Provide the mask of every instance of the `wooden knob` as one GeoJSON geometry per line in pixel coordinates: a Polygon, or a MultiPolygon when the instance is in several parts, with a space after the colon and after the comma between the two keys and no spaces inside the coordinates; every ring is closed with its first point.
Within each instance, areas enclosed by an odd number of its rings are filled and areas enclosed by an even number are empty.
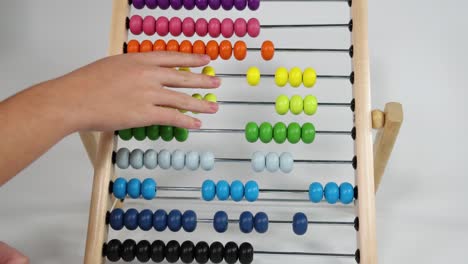
{"type": "Polygon", "coordinates": [[[372,126],[374,129],[378,129],[383,128],[383,127],[385,123],[385,116],[384,112],[383,112],[379,110],[373,110],[372,113],[372,126]]]}

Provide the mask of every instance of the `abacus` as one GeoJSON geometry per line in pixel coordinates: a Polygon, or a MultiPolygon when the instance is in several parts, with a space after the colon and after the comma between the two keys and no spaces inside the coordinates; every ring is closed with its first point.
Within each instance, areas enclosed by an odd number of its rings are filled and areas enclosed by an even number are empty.
{"type": "Polygon", "coordinates": [[[291,1],[269,0],[114,0],[109,54],[161,51],[207,54],[213,63],[202,69],[174,68],[220,77],[224,82],[218,90],[205,92],[186,90],[195,98],[219,103],[221,112],[212,116],[199,116],[204,122],[204,129],[194,130],[156,125],[103,133],[85,132],[79,133],[95,169],[84,263],[124,262],[241,263],[304,262],[377,264],[374,195],[379,185],[403,120],[402,106],[396,102],[387,104],[384,111],[370,110],[369,63],[367,37],[367,0],[303,0],[291,1]],[[372,146],[372,128],[379,130],[372,146]],[[271,15],[280,8],[284,17],[271,15]],[[344,240],[356,236],[358,242],[344,240]],[[297,60],[302,66],[288,65],[297,60]]]}

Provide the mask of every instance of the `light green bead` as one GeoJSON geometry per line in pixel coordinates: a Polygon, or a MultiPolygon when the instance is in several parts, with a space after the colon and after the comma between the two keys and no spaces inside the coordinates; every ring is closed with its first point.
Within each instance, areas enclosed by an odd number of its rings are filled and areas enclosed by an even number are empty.
{"type": "Polygon", "coordinates": [[[298,67],[294,67],[290,70],[289,75],[289,82],[291,86],[295,88],[299,87],[302,83],[302,77],[303,79],[302,70],[298,67]]]}
{"type": "Polygon", "coordinates": [[[285,95],[281,95],[276,99],[276,103],[275,107],[276,111],[279,115],[285,115],[289,110],[289,104],[290,106],[289,98],[285,95]]]}
{"type": "Polygon", "coordinates": [[[279,67],[281,68],[278,68],[275,74],[275,83],[280,87],[284,87],[288,82],[289,76],[288,69],[284,67],[279,67]]]}
{"type": "Polygon", "coordinates": [[[307,95],[304,99],[303,103],[304,103],[303,109],[304,107],[304,113],[307,115],[313,115],[316,113],[318,106],[318,101],[316,97],[312,95],[307,95]]]}
{"type": "Polygon", "coordinates": [[[207,101],[216,103],[217,102],[217,98],[215,94],[211,93],[209,93],[205,95],[204,100],[207,101]]]}
{"type": "Polygon", "coordinates": [[[304,103],[302,97],[298,95],[294,95],[291,97],[290,104],[290,109],[293,114],[297,115],[301,113],[302,113],[304,105],[302,104],[304,103]]]}
{"type": "Polygon", "coordinates": [[[210,76],[214,76],[212,77],[216,76],[215,70],[214,68],[210,66],[207,66],[203,68],[202,73],[203,74],[210,76]]]}

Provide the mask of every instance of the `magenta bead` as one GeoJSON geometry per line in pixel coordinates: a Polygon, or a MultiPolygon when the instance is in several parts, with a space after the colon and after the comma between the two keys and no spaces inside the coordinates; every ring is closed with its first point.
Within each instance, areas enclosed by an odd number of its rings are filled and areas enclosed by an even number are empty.
{"type": "Polygon", "coordinates": [[[182,29],[184,36],[188,37],[192,37],[195,33],[195,22],[193,18],[188,17],[184,19],[182,23],[182,29]]]}
{"type": "Polygon", "coordinates": [[[234,25],[234,31],[236,35],[236,36],[240,37],[244,37],[247,33],[247,22],[246,20],[242,18],[239,18],[235,20],[234,25]]]}
{"type": "Polygon", "coordinates": [[[232,37],[234,32],[234,24],[233,20],[229,18],[224,18],[221,24],[221,35],[222,33],[223,37],[228,38],[232,37]]]}
{"type": "Polygon", "coordinates": [[[246,8],[247,4],[247,0],[234,0],[234,5],[237,10],[244,10],[246,8]]]}
{"type": "Polygon", "coordinates": [[[156,32],[161,36],[166,36],[169,32],[169,21],[167,17],[161,16],[163,17],[159,17],[156,22],[156,32]]]}
{"type": "Polygon", "coordinates": [[[143,31],[146,35],[151,36],[155,34],[155,27],[156,21],[154,17],[150,16],[146,16],[143,21],[143,31]]]}
{"type": "Polygon", "coordinates": [[[250,10],[254,10],[253,11],[258,9],[260,5],[260,0],[248,0],[248,6],[250,10]]]}
{"type": "Polygon", "coordinates": [[[133,0],[132,2],[134,7],[137,9],[141,9],[144,8],[145,4],[145,0],[133,0]]]}
{"type": "Polygon", "coordinates": [[[208,31],[210,36],[214,38],[216,38],[220,36],[221,30],[221,22],[216,18],[211,18],[208,25],[208,31]]]}
{"type": "Polygon", "coordinates": [[[170,32],[172,36],[179,36],[182,32],[182,23],[181,19],[177,17],[174,17],[170,19],[169,24],[169,32],[170,32]]]}
{"type": "Polygon", "coordinates": [[[132,34],[136,35],[140,35],[142,33],[143,29],[143,19],[142,17],[138,15],[135,15],[131,17],[129,24],[129,28],[132,34]]]}
{"type": "Polygon", "coordinates": [[[207,35],[208,33],[208,24],[207,20],[203,18],[200,18],[196,20],[195,28],[197,35],[203,37],[207,35]]]}
{"type": "Polygon", "coordinates": [[[147,0],[145,1],[146,3],[147,8],[151,9],[155,9],[158,5],[158,1],[156,0],[147,0]]]}
{"type": "Polygon", "coordinates": [[[247,30],[250,37],[257,37],[260,33],[260,22],[255,18],[251,18],[247,23],[247,30]]]}

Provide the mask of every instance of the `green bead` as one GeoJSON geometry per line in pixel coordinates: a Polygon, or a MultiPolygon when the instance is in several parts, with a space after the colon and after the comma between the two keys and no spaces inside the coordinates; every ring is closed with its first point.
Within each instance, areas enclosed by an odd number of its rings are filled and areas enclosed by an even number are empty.
{"type": "Polygon", "coordinates": [[[160,126],[159,131],[160,131],[160,135],[163,140],[167,142],[172,141],[174,137],[174,128],[171,126],[160,126]]]}
{"type": "Polygon", "coordinates": [[[303,100],[301,96],[297,95],[293,95],[291,98],[290,103],[290,109],[293,114],[297,115],[301,113],[302,113],[303,109],[303,100]]]}
{"type": "Polygon", "coordinates": [[[133,136],[132,131],[132,129],[124,129],[119,131],[118,130],[118,134],[121,139],[126,141],[130,140],[133,136]]]}
{"type": "Polygon", "coordinates": [[[294,122],[290,124],[289,125],[287,131],[287,137],[289,142],[293,144],[294,144],[298,143],[301,139],[301,127],[298,123],[294,122]]]}
{"type": "Polygon", "coordinates": [[[259,128],[257,124],[253,122],[250,122],[246,125],[245,130],[245,136],[247,141],[251,143],[253,143],[257,141],[259,136],[259,128]]]}
{"type": "Polygon", "coordinates": [[[278,123],[276,123],[273,129],[273,133],[274,141],[279,144],[281,144],[285,142],[287,138],[287,127],[284,123],[280,122],[278,123]]]}
{"type": "Polygon", "coordinates": [[[303,124],[301,132],[302,141],[307,144],[309,144],[313,142],[315,138],[316,131],[314,125],[311,123],[306,123],[304,124],[303,124]]]}
{"type": "Polygon", "coordinates": [[[157,125],[154,125],[146,127],[146,134],[149,139],[154,141],[159,139],[160,135],[159,130],[159,126],[157,125]]]}
{"type": "Polygon", "coordinates": [[[273,135],[273,128],[271,124],[267,122],[265,122],[261,124],[259,130],[259,135],[261,142],[265,143],[269,143],[272,141],[273,135]]]}
{"type": "Polygon", "coordinates": [[[189,133],[187,129],[183,128],[174,128],[174,135],[177,141],[180,142],[185,142],[188,138],[189,133]]]}
{"type": "Polygon", "coordinates": [[[285,115],[289,110],[289,103],[290,105],[289,98],[285,95],[279,95],[281,96],[277,97],[275,106],[276,112],[280,115],[285,115]]]}
{"type": "Polygon", "coordinates": [[[313,115],[316,113],[318,106],[318,102],[316,97],[312,95],[307,95],[304,99],[304,113],[308,115],[313,115]]]}
{"type": "Polygon", "coordinates": [[[142,127],[138,128],[134,128],[132,129],[132,133],[135,139],[139,141],[143,141],[146,137],[146,129],[145,127],[142,127]]]}

